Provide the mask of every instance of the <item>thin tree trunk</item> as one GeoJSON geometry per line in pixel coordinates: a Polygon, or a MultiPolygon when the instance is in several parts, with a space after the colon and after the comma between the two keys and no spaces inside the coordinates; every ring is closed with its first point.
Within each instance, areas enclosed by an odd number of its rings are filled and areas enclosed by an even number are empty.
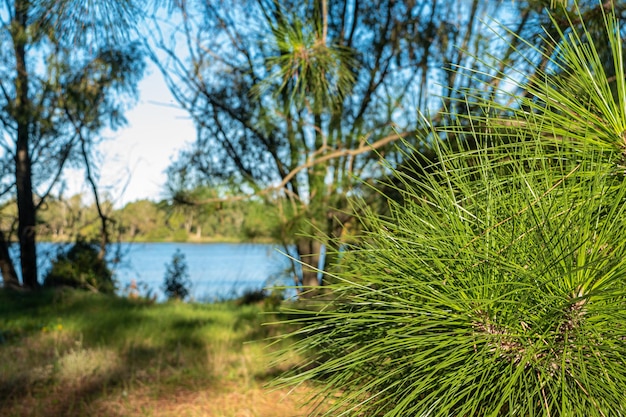
{"type": "Polygon", "coordinates": [[[30,4],[27,0],[14,0],[15,14],[12,33],[16,66],[15,92],[16,96],[15,113],[17,124],[17,138],[15,159],[16,167],[16,182],[18,213],[18,235],[20,250],[20,261],[22,272],[23,284],[25,288],[34,289],[38,287],[37,272],[35,217],[36,209],[33,199],[31,161],[29,150],[29,142],[32,117],[29,97],[28,74],[26,60],[26,45],[27,39],[26,30],[27,20],[30,4]]]}
{"type": "Polygon", "coordinates": [[[305,297],[309,297],[316,294],[315,287],[320,286],[320,281],[318,275],[318,271],[320,258],[321,246],[320,242],[312,238],[300,238],[296,243],[298,254],[302,263],[302,281],[303,293],[300,294],[305,297]]]}
{"type": "MultiPolygon", "coordinates": [[[[297,240],[298,253],[302,262],[302,285],[305,291],[300,295],[306,298],[318,295],[321,291],[314,289],[321,285],[319,274],[321,251],[321,242],[313,237],[303,237],[297,240]]],[[[326,173],[327,162],[323,164],[317,164],[309,170],[309,178],[310,200],[307,210],[313,231],[317,228],[326,215],[326,202],[324,198],[325,185],[324,180],[326,173]]],[[[315,140],[313,152],[317,152],[322,150],[321,156],[325,155],[326,139],[319,129],[315,129],[315,140]]],[[[314,124],[318,127],[322,126],[322,117],[318,114],[314,114],[314,124]]]]}
{"type": "Polygon", "coordinates": [[[98,260],[105,260],[107,249],[110,239],[108,228],[108,224],[111,219],[103,212],[99,197],[98,188],[93,176],[86,146],[86,140],[79,131],[79,135],[81,146],[81,151],[85,165],[87,179],[91,187],[100,222],[100,246],[98,256],[98,260]]]}
{"type": "Polygon", "coordinates": [[[9,249],[9,244],[6,239],[4,233],[0,230],[0,272],[2,275],[4,286],[6,288],[19,288],[20,286],[19,280],[16,272],[14,266],[13,261],[10,256],[9,249]]]}

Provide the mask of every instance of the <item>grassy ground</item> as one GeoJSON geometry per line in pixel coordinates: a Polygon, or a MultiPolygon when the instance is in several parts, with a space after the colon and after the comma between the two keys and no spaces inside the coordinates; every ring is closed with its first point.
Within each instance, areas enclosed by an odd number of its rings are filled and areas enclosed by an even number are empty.
{"type": "Polygon", "coordinates": [[[71,291],[34,294],[0,292],[0,416],[183,416],[236,417],[261,416],[307,416],[307,409],[300,406],[309,392],[305,386],[291,393],[264,387],[272,377],[295,362],[295,357],[270,367],[268,354],[275,348],[262,341],[273,330],[261,325],[262,318],[260,306],[237,306],[232,303],[208,304],[188,304],[180,303],[152,304],[140,301],[71,291]]]}

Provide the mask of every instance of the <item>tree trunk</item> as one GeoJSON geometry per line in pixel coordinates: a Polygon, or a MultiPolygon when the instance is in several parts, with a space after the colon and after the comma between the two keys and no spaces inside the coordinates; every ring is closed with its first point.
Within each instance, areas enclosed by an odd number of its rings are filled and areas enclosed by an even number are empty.
{"type": "Polygon", "coordinates": [[[2,274],[4,286],[6,288],[19,288],[20,286],[18,277],[14,267],[13,261],[10,256],[9,249],[9,244],[6,239],[4,233],[0,230],[0,273],[2,274]]]}
{"type": "MultiPolygon", "coordinates": [[[[313,236],[299,238],[296,243],[300,260],[303,262],[302,267],[302,286],[304,290],[301,296],[308,298],[319,295],[320,291],[314,287],[320,287],[319,269],[324,267],[320,263],[322,245],[319,240],[314,237],[317,227],[323,221],[327,209],[325,198],[325,185],[324,181],[326,173],[327,164],[319,164],[313,166],[309,171],[309,178],[310,200],[308,207],[306,208],[309,220],[311,224],[310,231],[315,232],[313,236]]],[[[325,155],[326,139],[319,129],[315,129],[315,140],[314,147],[311,151],[316,153],[322,151],[321,156],[325,155]]],[[[322,126],[322,117],[318,114],[314,114],[314,125],[319,127],[322,126]]]]}
{"type": "Polygon", "coordinates": [[[33,199],[31,163],[31,158],[29,150],[29,143],[32,118],[29,97],[28,74],[26,59],[26,44],[28,37],[26,33],[27,18],[30,4],[25,0],[14,0],[15,14],[12,33],[16,66],[15,92],[16,96],[15,107],[15,118],[17,122],[17,135],[15,161],[16,167],[15,171],[17,196],[18,216],[18,235],[20,250],[20,261],[24,288],[34,289],[38,287],[37,272],[35,217],[36,208],[33,199]]]}
{"type": "Polygon", "coordinates": [[[301,283],[303,290],[302,296],[307,297],[317,294],[315,287],[320,286],[320,281],[318,275],[318,271],[320,258],[321,246],[320,242],[312,238],[299,238],[296,244],[299,257],[302,263],[302,274],[301,283]]]}
{"type": "Polygon", "coordinates": [[[38,287],[37,276],[35,218],[35,207],[32,194],[31,163],[30,156],[28,150],[28,132],[26,128],[18,125],[18,151],[16,157],[16,179],[18,211],[18,234],[20,249],[20,260],[24,287],[34,289],[38,287]]]}

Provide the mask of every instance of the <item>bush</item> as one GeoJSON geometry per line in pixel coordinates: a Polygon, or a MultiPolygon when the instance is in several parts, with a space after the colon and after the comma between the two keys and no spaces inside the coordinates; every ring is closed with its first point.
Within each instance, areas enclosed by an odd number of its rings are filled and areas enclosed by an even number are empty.
{"type": "Polygon", "coordinates": [[[257,304],[263,301],[267,298],[267,292],[263,289],[255,289],[249,288],[244,290],[242,295],[236,299],[236,305],[243,306],[257,304]]]}
{"type": "Polygon", "coordinates": [[[170,264],[166,264],[166,270],[163,287],[162,288],[165,294],[168,299],[184,300],[189,294],[189,288],[191,284],[189,280],[188,267],[183,253],[178,248],[172,257],[172,261],[170,264]]]}
{"type": "Polygon", "coordinates": [[[489,110],[471,120],[473,131],[463,126],[432,132],[438,162],[429,167],[429,172],[395,173],[396,188],[404,203],[390,202],[389,216],[383,218],[370,212],[361,219],[366,230],[358,244],[343,248],[335,284],[327,287],[335,300],[315,314],[305,310],[294,323],[307,323],[292,349],[309,355],[306,365],[282,381],[294,385],[310,379],[322,383],[321,401],[328,400],[323,415],[404,416],[626,416],[626,184],[623,163],[623,141],[626,124],[626,87],[618,25],[607,17],[607,33],[618,65],[612,77],[604,73],[594,49],[582,43],[592,36],[577,36],[575,27],[563,35],[552,67],[567,68],[566,83],[559,75],[543,73],[519,108],[499,108],[507,116],[484,116],[499,109],[496,102],[484,103],[489,110]],[[464,135],[468,146],[452,149],[434,136],[464,135]]]}
{"type": "Polygon", "coordinates": [[[267,312],[275,312],[284,300],[284,291],[279,287],[271,287],[273,288],[255,289],[250,288],[244,290],[242,295],[236,299],[236,305],[243,306],[263,303],[263,310],[267,312]]]}
{"type": "Polygon", "coordinates": [[[99,249],[97,245],[80,240],[75,243],[67,250],[61,249],[53,261],[50,269],[44,277],[44,286],[49,287],[68,286],[70,287],[112,294],[116,289],[115,283],[112,277],[112,273],[105,260],[99,258],[99,249]]]}

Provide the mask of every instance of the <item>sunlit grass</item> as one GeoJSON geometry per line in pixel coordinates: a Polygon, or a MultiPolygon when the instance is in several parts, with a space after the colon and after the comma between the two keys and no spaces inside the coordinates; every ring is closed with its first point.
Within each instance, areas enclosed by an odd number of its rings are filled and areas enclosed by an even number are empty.
{"type": "MultiPolygon", "coordinates": [[[[189,304],[177,302],[159,304],[76,291],[44,292],[37,294],[0,292],[0,416],[125,416],[130,415],[189,416],[297,416],[296,396],[284,399],[286,392],[269,392],[263,385],[279,371],[270,366],[268,355],[270,349],[264,339],[274,330],[261,325],[265,319],[260,305],[238,306],[234,303],[204,304],[189,304]]],[[[288,362],[277,366],[289,367],[288,362]]]]}

